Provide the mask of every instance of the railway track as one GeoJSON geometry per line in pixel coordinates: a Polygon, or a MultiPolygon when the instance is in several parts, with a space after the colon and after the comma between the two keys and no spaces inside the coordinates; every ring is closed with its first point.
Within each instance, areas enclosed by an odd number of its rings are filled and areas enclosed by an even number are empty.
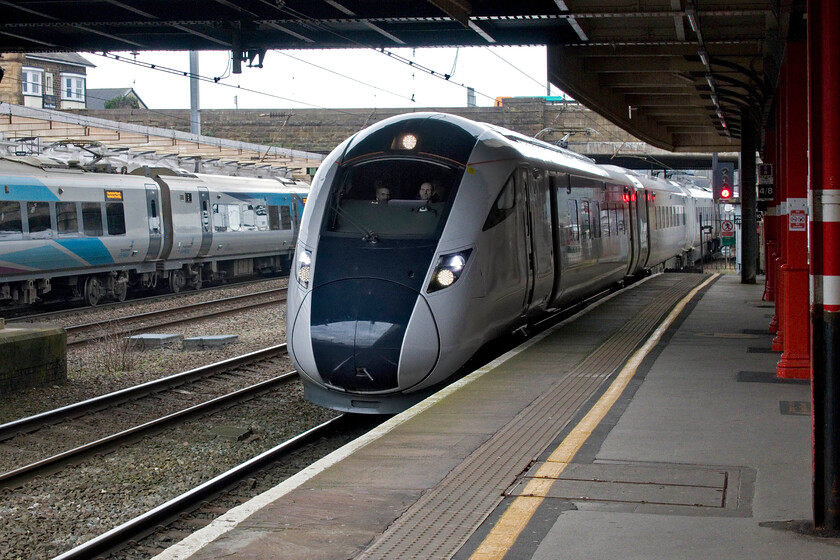
{"type": "Polygon", "coordinates": [[[27,461],[12,468],[5,464],[0,479],[0,487],[17,487],[36,477],[52,473],[69,464],[137,440],[178,423],[225,408],[296,379],[297,372],[276,373],[287,365],[285,358],[287,347],[283,344],[171,376],[1,425],[0,430],[0,445],[18,450],[13,456],[18,462],[29,455],[20,451],[26,448],[28,439],[37,438],[38,449],[62,449],[45,458],[27,461]],[[68,448],[67,442],[78,441],[78,434],[85,436],[85,442],[68,448]],[[227,390],[232,386],[237,388],[232,391],[227,390]]]}
{"type": "Polygon", "coordinates": [[[236,313],[259,306],[280,304],[285,302],[286,287],[282,287],[253,293],[188,304],[166,309],[145,312],[137,314],[73,325],[64,326],[67,336],[67,346],[77,345],[109,338],[131,335],[200,320],[236,313]]]}
{"type": "MultiPolygon", "coordinates": [[[[342,414],[308,430],[250,459],[191,490],[93,539],[54,558],[54,560],[80,560],[106,556],[136,543],[156,531],[166,530],[166,526],[192,512],[204,504],[259,472],[270,467],[304,445],[329,436],[329,434],[341,429],[347,420],[346,415],[342,414]]],[[[214,508],[209,503],[206,508],[214,510],[217,514],[227,508],[214,508]]]]}

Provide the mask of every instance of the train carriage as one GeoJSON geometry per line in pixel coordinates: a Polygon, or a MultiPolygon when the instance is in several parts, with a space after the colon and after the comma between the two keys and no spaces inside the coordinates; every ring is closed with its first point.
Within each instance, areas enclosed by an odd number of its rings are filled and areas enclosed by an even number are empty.
{"type": "Polygon", "coordinates": [[[690,210],[689,192],[663,180],[646,179],[618,168],[596,165],[589,159],[498,127],[440,113],[416,113],[390,118],[354,135],[333,151],[319,170],[303,218],[287,305],[287,339],[291,356],[302,377],[307,398],[323,406],[352,412],[395,413],[418,401],[452,376],[479,348],[506,332],[526,326],[536,318],[668,262],[694,260],[686,243],[689,221],[680,217],[690,210]]]}
{"type": "Polygon", "coordinates": [[[176,293],[186,286],[198,288],[206,282],[269,271],[288,270],[308,185],[299,181],[198,175],[162,169],[138,169],[136,174],[95,173],[46,157],[0,157],[0,289],[0,300],[28,305],[49,296],[68,298],[80,297],[93,306],[105,297],[122,301],[130,291],[164,287],[176,293]]]}

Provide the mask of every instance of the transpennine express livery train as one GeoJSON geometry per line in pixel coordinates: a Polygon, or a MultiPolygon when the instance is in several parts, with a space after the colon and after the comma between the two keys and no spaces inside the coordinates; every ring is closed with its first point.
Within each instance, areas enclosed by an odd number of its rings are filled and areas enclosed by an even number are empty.
{"type": "Polygon", "coordinates": [[[310,185],[290,179],[264,179],[191,174],[156,168],[149,176],[90,172],[44,157],[0,157],[0,301],[27,304],[53,295],[82,298],[92,306],[104,298],[122,301],[130,291],[164,287],[174,292],[223,279],[288,268],[295,248],[298,226],[310,185]]]}
{"type": "Polygon", "coordinates": [[[396,413],[421,400],[455,373],[482,345],[539,317],[662,265],[679,267],[694,261],[701,242],[700,225],[715,223],[711,192],[660,179],[646,178],[617,167],[596,165],[586,158],[505,129],[446,114],[414,113],[387,119],[350,137],[334,150],[316,173],[302,220],[287,303],[287,341],[290,354],[303,379],[308,400],[338,410],[366,413],[396,413]]]}

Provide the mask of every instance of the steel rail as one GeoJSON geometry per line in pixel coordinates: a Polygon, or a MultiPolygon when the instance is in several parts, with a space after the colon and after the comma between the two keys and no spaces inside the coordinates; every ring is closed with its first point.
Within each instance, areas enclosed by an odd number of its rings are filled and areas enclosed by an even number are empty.
{"type": "Polygon", "coordinates": [[[342,414],[303,433],[273,448],[179,496],[101,535],[54,558],[53,560],[84,560],[106,555],[122,548],[129,543],[140,539],[151,533],[160,526],[167,524],[176,519],[183,513],[196,508],[203,502],[214,497],[252,474],[279,460],[301,446],[321,436],[336,426],[346,415],[342,414]]]}
{"type": "Polygon", "coordinates": [[[9,439],[19,433],[26,433],[35,431],[46,425],[55,423],[146,396],[150,394],[166,390],[231,369],[286,353],[286,343],[267,348],[190,370],[96,397],[0,425],[0,442],[9,439]]]}
{"type": "Polygon", "coordinates": [[[295,370],[233,392],[122,431],[25,466],[0,474],[0,486],[9,488],[18,487],[36,476],[53,472],[78,459],[97,453],[103,453],[124,444],[141,438],[171,425],[184,422],[199,415],[203,415],[247,399],[286,383],[299,376],[295,370]]]}

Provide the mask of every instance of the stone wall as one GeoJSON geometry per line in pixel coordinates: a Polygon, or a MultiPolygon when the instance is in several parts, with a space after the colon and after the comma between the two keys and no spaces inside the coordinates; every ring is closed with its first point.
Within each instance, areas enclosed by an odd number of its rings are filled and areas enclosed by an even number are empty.
{"type": "MultiPolygon", "coordinates": [[[[327,153],[352,134],[374,123],[395,115],[420,111],[420,109],[273,109],[201,110],[202,134],[222,138],[314,152],[327,153]]],[[[558,140],[568,133],[570,145],[597,142],[637,142],[639,141],[595,113],[575,103],[549,103],[541,98],[506,98],[502,107],[441,108],[423,109],[455,114],[475,120],[503,126],[529,136],[534,136],[544,129],[551,129],[539,135],[542,140],[553,141],[558,140]]],[[[141,125],[189,131],[189,110],[102,109],[81,111],[88,116],[141,125]]]]}

